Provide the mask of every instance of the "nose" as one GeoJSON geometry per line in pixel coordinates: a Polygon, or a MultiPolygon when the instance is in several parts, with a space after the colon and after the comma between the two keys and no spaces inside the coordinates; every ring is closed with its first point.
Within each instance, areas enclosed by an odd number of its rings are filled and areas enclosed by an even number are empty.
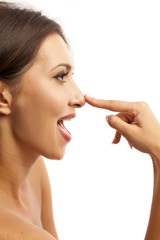
{"type": "Polygon", "coordinates": [[[79,88],[73,80],[72,84],[72,88],[70,94],[69,101],[68,105],[69,103],[69,106],[73,106],[77,108],[79,108],[83,107],[85,103],[85,99],[84,96],[79,88]]]}

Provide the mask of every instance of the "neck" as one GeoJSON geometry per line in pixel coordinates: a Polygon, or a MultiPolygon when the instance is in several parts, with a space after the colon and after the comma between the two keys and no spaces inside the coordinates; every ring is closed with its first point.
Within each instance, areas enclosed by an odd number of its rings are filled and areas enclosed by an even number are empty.
{"type": "Polygon", "coordinates": [[[2,131],[2,129],[6,129],[6,127],[2,128],[0,128],[0,193],[0,197],[2,194],[14,199],[20,199],[21,193],[23,188],[26,186],[28,177],[31,170],[34,164],[38,158],[39,156],[35,154],[31,153],[31,151],[24,146],[20,145],[12,136],[11,132],[2,131]]]}
{"type": "Polygon", "coordinates": [[[29,161],[26,156],[26,159],[25,157],[13,156],[3,152],[5,151],[0,150],[0,189],[6,194],[10,197],[14,198],[15,199],[20,199],[21,194],[21,190],[23,189],[27,182],[28,176],[36,160],[36,159],[33,161],[29,161]]]}

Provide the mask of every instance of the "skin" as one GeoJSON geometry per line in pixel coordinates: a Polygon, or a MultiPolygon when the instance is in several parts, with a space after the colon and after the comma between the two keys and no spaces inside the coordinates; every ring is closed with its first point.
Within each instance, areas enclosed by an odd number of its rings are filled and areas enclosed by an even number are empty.
{"type": "Polygon", "coordinates": [[[57,124],[58,119],[64,116],[75,112],[76,107],[82,107],[86,102],[95,107],[107,109],[113,111],[120,112],[115,116],[112,115],[107,117],[108,124],[113,128],[117,130],[113,143],[118,144],[122,135],[126,138],[130,146],[149,154],[152,158],[154,170],[154,189],[151,213],[145,240],[160,240],[160,159],[159,155],[160,151],[159,141],[160,137],[160,125],[147,104],[143,102],[135,103],[116,101],[100,100],[84,96],[78,88],[72,78],[73,64],[70,54],[64,42],[59,35],[54,34],[48,37],[43,43],[33,65],[22,77],[23,87],[18,97],[14,98],[9,87],[0,81],[0,169],[0,239],[25,240],[53,240],[58,239],[52,213],[52,208],[51,191],[48,176],[42,156],[51,159],[62,159],[64,155],[67,142],[58,131],[57,124]],[[56,79],[55,76],[63,71],[68,74],[62,79],[56,79]],[[71,67],[62,66],[56,67],[58,65],[63,63],[67,64],[71,67]],[[66,83],[62,82],[64,79],[66,83]]]}
{"type": "Polygon", "coordinates": [[[1,116],[0,121],[0,210],[0,239],[35,239],[58,239],[52,214],[52,204],[50,186],[47,172],[42,157],[59,160],[63,158],[67,142],[58,130],[57,123],[58,119],[64,116],[74,113],[76,108],[82,107],[85,103],[84,97],[72,78],[73,68],[73,62],[68,49],[62,38],[57,34],[52,34],[44,40],[32,66],[22,77],[22,89],[19,95],[14,98],[9,87],[0,81],[0,112],[1,116]],[[59,78],[54,77],[63,72],[68,74],[66,76],[59,78]],[[62,66],[57,66],[60,64],[66,64],[62,66]]]}
{"type": "Polygon", "coordinates": [[[151,209],[149,222],[148,227],[146,233],[145,240],[160,240],[160,140],[160,125],[152,112],[146,102],[129,102],[109,100],[101,100],[85,96],[86,102],[94,107],[106,109],[114,112],[119,112],[118,114],[114,115],[107,116],[106,119],[108,123],[112,128],[116,129],[116,133],[112,143],[116,144],[119,143],[122,135],[126,138],[131,148],[133,147],[142,152],[146,153],[150,155],[153,163],[154,175],[154,184],[152,204],[151,209]]]}

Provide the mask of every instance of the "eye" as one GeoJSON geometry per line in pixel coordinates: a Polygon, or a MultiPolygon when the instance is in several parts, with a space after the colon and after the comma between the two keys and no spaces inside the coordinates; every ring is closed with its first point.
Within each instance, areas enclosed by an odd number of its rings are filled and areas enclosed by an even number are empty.
{"type": "Polygon", "coordinates": [[[53,77],[54,78],[62,82],[66,83],[67,82],[62,79],[69,73],[67,72],[68,73],[62,72],[53,77]]]}

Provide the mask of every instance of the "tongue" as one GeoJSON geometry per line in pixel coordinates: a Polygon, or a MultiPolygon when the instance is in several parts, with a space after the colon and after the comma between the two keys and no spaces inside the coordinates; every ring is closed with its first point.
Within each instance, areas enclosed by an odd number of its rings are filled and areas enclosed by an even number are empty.
{"type": "Polygon", "coordinates": [[[66,128],[63,124],[62,122],[58,122],[58,123],[63,129],[67,134],[71,135],[71,134],[66,128]]]}

